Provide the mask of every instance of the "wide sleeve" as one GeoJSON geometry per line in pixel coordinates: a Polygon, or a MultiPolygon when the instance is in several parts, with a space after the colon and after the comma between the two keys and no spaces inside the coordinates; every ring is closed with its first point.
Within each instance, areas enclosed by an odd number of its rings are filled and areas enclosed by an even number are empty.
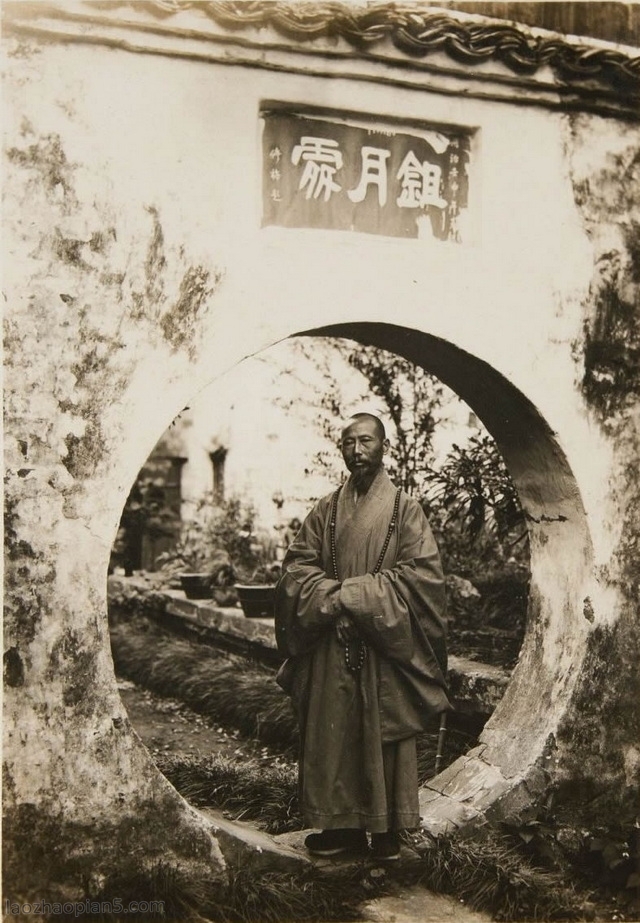
{"type": "Polygon", "coordinates": [[[445,582],[436,542],[424,512],[415,499],[407,498],[403,506],[398,528],[398,545],[393,566],[382,569],[379,573],[347,578],[343,582],[340,593],[340,602],[349,613],[363,637],[387,657],[407,664],[412,660],[416,643],[425,644],[430,648],[442,674],[446,673],[446,595],[445,582]]]}
{"type": "Polygon", "coordinates": [[[288,656],[298,656],[312,649],[326,630],[331,627],[340,611],[339,582],[326,574],[322,564],[323,535],[329,506],[326,498],[316,505],[304,522],[298,534],[286,553],[282,566],[282,574],[276,588],[275,601],[275,625],[277,646],[280,651],[288,656]]]}

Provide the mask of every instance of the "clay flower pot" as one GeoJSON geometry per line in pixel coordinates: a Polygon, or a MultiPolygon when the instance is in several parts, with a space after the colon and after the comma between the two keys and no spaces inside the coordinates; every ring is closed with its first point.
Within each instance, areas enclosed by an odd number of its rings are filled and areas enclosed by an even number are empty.
{"type": "Polygon", "coordinates": [[[186,573],[180,575],[180,580],[182,588],[188,599],[212,599],[212,579],[210,573],[186,573]]]}
{"type": "Polygon", "coordinates": [[[235,589],[245,616],[249,618],[272,618],[274,614],[275,585],[250,585],[236,584],[235,589]]]}

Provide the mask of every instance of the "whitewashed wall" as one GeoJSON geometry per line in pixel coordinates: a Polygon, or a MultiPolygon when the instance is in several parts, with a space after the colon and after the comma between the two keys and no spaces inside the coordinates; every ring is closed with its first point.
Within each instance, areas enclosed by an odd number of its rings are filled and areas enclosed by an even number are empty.
{"type": "Polygon", "coordinates": [[[478,749],[426,793],[425,812],[447,823],[504,815],[559,786],[569,803],[578,781],[621,812],[639,789],[637,660],[637,393],[632,370],[638,339],[638,271],[637,125],[596,115],[577,115],[511,102],[385,82],[386,66],[368,63],[369,80],[143,54],[81,41],[40,43],[8,36],[5,80],[6,430],[8,568],[6,593],[5,810],[16,844],[13,873],[26,894],[35,893],[29,842],[60,842],[47,874],[78,894],[82,877],[62,853],[81,837],[85,865],[97,881],[118,865],[113,830],[132,829],[128,842],[137,856],[168,855],[179,866],[223,868],[213,833],[161,778],[130,727],[117,693],[108,644],[105,592],[108,559],[123,504],[138,470],[170,421],[201,389],[247,357],[291,335],[320,328],[378,342],[419,361],[457,388],[499,441],[531,520],[533,578],[530,620],[520,665],[478,749]],[[267,99],[474,129],[468,243],[396,239],[344,232],[261,228],[259,107],[267,99]],[[606,697],[598,679],[606,670],[606,697]]]}

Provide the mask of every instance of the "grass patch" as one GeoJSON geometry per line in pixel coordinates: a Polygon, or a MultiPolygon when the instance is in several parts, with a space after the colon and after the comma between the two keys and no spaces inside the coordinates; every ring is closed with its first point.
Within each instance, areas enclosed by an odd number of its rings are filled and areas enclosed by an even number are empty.
{"type": "MultiPolygon", "coordinates": [[[[490,912],[495,918],[503,921],[584,920],[585,894],[570,888],[564,875],[541,867],[519,849],[515,839],[493,831],[490,838],[443,838],[434,843],[426,834],[409,837],[416,858],[374,880],[365,868],[333,869],[330,876],[312,867],[289,874],[278,871],[257,873],[231,869],[228,887],[222,888],[205,883],[185,889],[167,879],[160,881],[155,898],[166,901],[165,918],[230,923],[273,923],[356,920],[360,904],[392,889],[420,885],[437,892],[453,895],[471,908],[490,912]]],[[[207,645],[179,638],[159,626],[141,621],[115,624],[111,637],[117,673],[160,694],[175,696],[196,711],[264,743],[293,759],[298,735],[289,701],[274,683],[273,671],[216,651],[207,645]]],[[[254,759],[237,762],[214,756],[179,756],[163,754],[156,758],[159,769],[190,803],[228,811],[234,818],[251,821],[273,835],[302,828],[297,796],[297,773],[294,765],[270,765],[254,759]]],[[[419,735],[419,759],[423,779],[433,775],[437,734],[419,735]]],[[[473,737],[449,728],[447,762],[474,743],[473,737]]],[[[136,884],[137,900],[142,892],[136,884]]]]}
{"type": "MultiPolygon", "coordinates": [[[[469,907],[491,913],[495,919],[507,921],[567,921],[593,918],[593,906],[588,907],[589,892],[571,885],[571,873],[561,863],[554,871],[526,853],[517,837],[492,828],[491,832],[434,840],[424,834],[407,837],[416,857],[375,879],[365,867],[332,870],[330,875],[312,867],[295,873],[230,870],[226,888],[209,882],[183,884],[172,880],[172,870],[158,870],[147,899],[166,900],[165,919],[241,923],[286,923],[290,921],[346,921],[358,919],[359,904],[389,891],[419,885],[463,901],[469,907]]],[[[213,722],[233,728],[293,761],[297,746],[297,729],[289,701],[274,682],[274,671],[236,656],[221,654],[208,645],[179,637],[139,615],[133,621],[116,623],[112,630],[113,655],[118,674],[161,695],[175,697],[213,722]]],[[[303,823],[298,813],[296,768],[274,758],[272,766],[251,758],[240,762],[213,756],[196,757],[162,754],[155,758],[159,768],[190,803],[226,810],[235,818],[252,821],[273,835],[299,829],[303,823]]],[[[421,780],[433,776],[437,733],[418,737],[418,754],[421,780]]],[[[452,726],[448,732],[444,766],[475,743],[475,736],[452,726]]],[[[145,899],[146,890],[136,880],[128,893],[125,882],[110,893],[131,894],[133,899],[145,899]]]]}
{"type": "Polygon", "coordinates": [[[333,868],[330,874],[311,867],[291,873],[273,872],[257,876],[249,871],[238,870],[233,874],[228,891],[229,902],[221,914],[216,907],[206,916],[216,923],[287,923],[289,921],[346,922],[361,919],[359,905],[368,899],[379,896],[387,891],[387,880],[374,878],[362,867],[339,869],[333,868]]]}
{"type": "Polygon", "coordinates": [[[280,763],[276,758],[271,766],[265,766],[264,762],[253,759],[245,759],[240,762],[217,755],[198,756],[192,755],[156,754],[153,759],[160,770],[187,801],[198,807],[211,807],[229,812],[233,819],[252,821],[272,835],[303,829],[304,825],[298,803],[298,774],[296,765],[280,763]]]}
{"type": "MultiPolygon", "coordinates": [[[[340,923],[361,919],[358,906],[366,900],[377,897],[389,890],[389,882],[384,875],[378,876],[362,864],[343,868],[333,867],[330,875],[314,866],[302,867],[294,872],[276,871],[257,872],[253,869],[229,869],[228,884],[224,886],[205,880],[182,880],[174,869],[161,866],[151,869],[147,874],[109,882],[100,896],[93,898],[95,902],[112,901],[115,894],[125,907],[131,902],[164,902],[164,913],[139,911],[135,916],[138,922],[161,919],[183,923],[298,923],[340,923]]],[[[106,921],[120,920],[123,915],[104,913],[88,914],[79,914],[75,919],[106,921]]]]}
{"type": "MultiPolygon", "coordinates": [[[[523,853],[521,843],[492,829],[491,836],[441,838],[435,841],[425,833],[406,834],[406,843],[414,851],[414,858],[386,871],[384,881],[375,885],[410,887],[419,885],[436,892],[454,896],[470,908],[490,912],[498,921],[565,921],[586,919],[584,907],[589,896],[567,884],[567,875],[541,867],[523,853]]],[[[192,804],[226,809],[237,819],[251,820],[273,835],[303,828],[302,820],[298,812],[296,771],[291,766],[266,769],[258,763],[235,764],[216,757],[204,758],[164,756],[158,762],[159,769],[192,804]]],[[[257,913],[264,898],[273,901],[274,920],[281,896],[270,896],[270,886],[284,887],[289,893],[289,911],[303,912],[308,888],[320,888],[321,882],[306,884],[296,875],[297,884],[302,888],[301,907],[288,879],[276,874],[271,878],[248,881],[239,871],[230,887],[239,890],[232,902],[234,907],[242,900],[248,913],[254,905],[257,913]]],[[[338,883],[324,882],[332,888],[330,902],[338,899],[343,875],[338,868],[338,883]]],[[[370,897],[371,882],[365,878],[365,885],[358,883],[358,902],[370,897]]],[[[289,916],[289,920],[336,919],[330,913],[327,917],[289,916]]],[[[262,920],[259,916],[214,918],[262,920]]],[[[356,919],[353,915],[342,919],[356,919]]]]}
{"type": "Polygon", "coordinates": [[[285,752],[296,752],[298,736],[294,713],[289,700],[275,682],[274,672],[239,657],[221,654],[208,645],[180,638],[145,620],[138,625],[131,622],[120,622],[111,627],[111,646],[116,671],[119,675],[159,694],[177,698],[197,712],[285,752]]]}
{"type": "Polygon", "coordinates": [[[413,835],[411,844],[416,852],[416,861],[411,863],[404,874],[406,883],[421,885],[436,892],[453,895],[475,910],[490,912],[497,921],[569,921],[586,919],[583,907],[589,895],[577,891],[562,873],[540,867],[523,855],[516,841],[492,828],[490,833],[443,838],[435,840],[424,834],[413,835]]]}
{"type": "Polygon", "coordinates": [[[201,758],[189,756],[164,755],[155,760],[158,767],[185,799],[197,806],[215,807],[229,812],[235,820],[251,820],[269,833],[274,835],[304,828],[298,807],[297,769],[293,766],[279,766],[267,767],[256,761],[232,762],[218,756],[201,758]]]}
{"type": "MultiPolygon", "coordinates": [[[[293,709],[288,698],[276,684],[274,671],[237,656],[221,653],[206,644],[177,637],[169,631],[142,617],[134,621],[118,622],[111,627],[111,647],[117,674],[161,695],[177,698],[195,711],[224,726],[263,743],[293,759],[297,754],[299,737],[293,709]]],[[[433,730],[419,735],[417,741],[419,779],[421,784],[434,776],[438,734],[436,717],[433,730]]],[[[476,744],[476,735],[455,727],[452,720],[446,735],[442,769],[476,744]]]]}
{"type": "MultiPolygon", "coordinates": [[[[204,881],[181,882],[172,869],[155,869],[148,879],[113,882],[100,900],[108,900],[107,894],[117,894],[126,906],[129,900],[165,901],[164,919],[216,923],[341,923],[361,919],[361,904],[390,893],[401,894],[411,887],[421,886],[435,892],[453,896],[468,908],[489,913],[498,921],[526,923],[584,920],[586,895],[573,889],[560,875],[536,866],[520,854],[513,842],[494,831],[491,839],[441,838],[436,841],[417,835],[411,839],[416,859],[383,869],[368,861],[325,869],[313,866],[297,868],[294,872],[231,868],[226,886],[204,881]]],[[[140,914],[135,919],[158,919],[157,915],[140,914]]],[[[86,919],[113,919],[106,915],[86,919]]]]}

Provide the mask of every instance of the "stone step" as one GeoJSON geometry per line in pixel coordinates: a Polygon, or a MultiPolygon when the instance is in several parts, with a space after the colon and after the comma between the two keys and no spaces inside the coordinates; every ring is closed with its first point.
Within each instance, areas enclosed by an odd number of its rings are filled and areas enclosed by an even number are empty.
{"type": "Polygon", "coordinates": [[[405,889],[401,894],[385,896],[369,902],[360,908],[362,919],[371,923],[488,923],[493,919],[490,915],[469,909],[460,900],[448,895],[437,894],[419,886],[405,889]]]}
{"type": "Polygon", "coordinates": [[[249,867],[253,870],[275,870],[290,871],[310,863],[310,859],[303,848],[296,848],[283,837],[273,837],[249,823],[230,819],[218,810],[202,807],[197,809],[200,814],[205,816],[211,825],[213,834],[217,840],[227,865],[234,867],[249,867]]]}
{"type": "MultiPolygon", "coordinates": [[[[387,875],[387,867],[366,858],[346,859],[342,857],[331,858],[311,857],[304,848],[304,840],[309,830],[291,832],[273,837],[244,822],[229,820],[218,811],[200,808],[200,812],[210,821],[226,862],[233,867],[249,867],[256,872],[276,869],[291,871],[311,864],[328,876],[333,872],[352,866],[366,866],[371,874],[387,875]]],[[[370,923],[488,923],[492,919],[489,915],[470,910],[459,899],[446,895],[437,894],[419,886],[412,886],[367,902],[359,907],[361,919],[370,923]]],[[[415,861],[415,854],[408,848],[403,846],[399,862],[393,864],[393,870],[401,867],[403,860],[415,861]]]]}

